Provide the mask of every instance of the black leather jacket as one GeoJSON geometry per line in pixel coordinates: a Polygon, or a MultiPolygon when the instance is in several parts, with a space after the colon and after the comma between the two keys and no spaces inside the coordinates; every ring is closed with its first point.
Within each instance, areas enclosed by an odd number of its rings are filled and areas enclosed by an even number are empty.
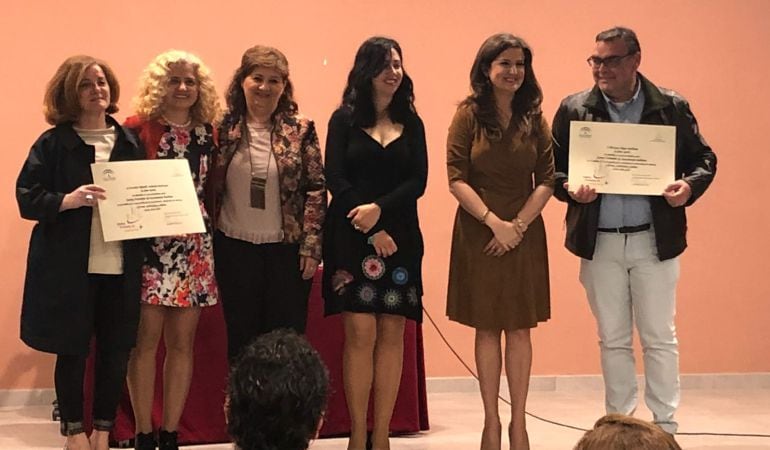
{"type": "MultiPolygon", "coordinates": [[[[610,118],[605,100],[598,87],[593,88],[567,97],[562,102],[555,116],[552,129],[556,175],[555,198],[568,203],[566,218],[567,231],[565,245],[570,252],[582,258],[592,259],[595,247],[601,199],[601,195],[593,202],[585,204],[578,203],[571,199],[563,186],[568,177],[570,120],[608,122],[610,118]]],[[[706,190],[715,176],[717,157],[700,134],[697,122],[686,100],[674,91],[657,87],[639,73],[639,78],[645,97],[645,102],[640,123],[676,126],[676,178],[685,180],[691,186],[692,194],[685,206],[692,205],[706,190]]],[[[686,217],[684,207],[672,208],[662,196],[649,196],[659,259],[664,260],[676,257],[686,249],[686,217]]]]}

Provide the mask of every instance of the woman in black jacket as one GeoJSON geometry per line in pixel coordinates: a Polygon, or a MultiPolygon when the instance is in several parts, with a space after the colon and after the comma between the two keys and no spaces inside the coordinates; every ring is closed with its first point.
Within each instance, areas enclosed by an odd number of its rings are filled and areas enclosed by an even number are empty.
{"type": "Polygon", "coordinates": [[[136,141],[109,114],[118,111],[119,85],[110,67],[104,62],[88,56],[72,56],[64,61],[48,84],[44,101],[44,111],[47,122],[55,126],[42,134],[33,146],[17,180],[16,196],[22,218],[36,221],[30,240],[21,318],[21,339],[33,349],[56,354],[55,385],[61,416],[61,430],[69,450],[108,449],[108,435],[113,423],[125,376],[129,351],[134,345],[138,320],[141,248],[137,241],[104,242],[98,211],[98,201],[110,194],[94,183],[89,165],[94,162],[142,159],[144,154],[136,141]],[[91,338],[95,333],[97,346],[93,417],[94,432],[89,440],[83,428],[83,379],[91,338]]]}

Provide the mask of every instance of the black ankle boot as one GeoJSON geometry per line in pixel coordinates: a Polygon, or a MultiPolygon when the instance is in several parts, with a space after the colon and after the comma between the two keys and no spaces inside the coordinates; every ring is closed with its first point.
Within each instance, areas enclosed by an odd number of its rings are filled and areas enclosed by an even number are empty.
{"type": "Polygon", "coordinates": [[[177,442],[177,431],[171,432],[161,429],[160,428],[158,436],[158,440],[159,450],[179,450],[177,442]]]}
{"type": "Polygon", "coordinates": [[[152,432],[148,433],[140,433],[136,434],[135,439],[135,450],[156,450],[157,444],[153,433],[152,432]]]}

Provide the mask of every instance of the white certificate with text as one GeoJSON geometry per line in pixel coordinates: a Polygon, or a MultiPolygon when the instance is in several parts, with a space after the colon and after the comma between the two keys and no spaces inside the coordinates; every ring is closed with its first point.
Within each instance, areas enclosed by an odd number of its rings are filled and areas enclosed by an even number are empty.
{"type": "Polygon", "coordinates": [[[667,186],[674,182],[675,166],[676,128],[671,126],[600,122],[571,121],[570,126],[569,159],[569,172],[568,181],[571,191],[575,191],[582,184],[593,188],[600,193],[647,195],[661,195],[667,186]]]}
{"type": "Polygon", "coordinates": [[[197,195],[193,182],[189,164],[186,159],[172,159],[170,160],[151,160],[95,163],[91,164],[94,183],[104,188],[106,199],[97,202],[105,241],[114,241],[205,232],[205,228],[197,195]]]}

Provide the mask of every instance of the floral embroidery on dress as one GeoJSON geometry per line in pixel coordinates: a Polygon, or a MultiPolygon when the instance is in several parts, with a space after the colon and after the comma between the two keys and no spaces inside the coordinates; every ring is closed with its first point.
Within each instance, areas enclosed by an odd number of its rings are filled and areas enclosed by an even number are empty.
{"type": "Polygon", "coordinates": [[[415,306],[418,304],[419,298],[417,294],[417,289],[414,285],[407,290],[407,300],[410,305],[415,306]]]}
{"type": "Polygon", "coordinates": [[[392,289],[385,292],[383,298],[383,302],[386,307],[390,309],[395,309],[399,307],[401,303],[401,294],[397,291],[392,289]]]}
{"type": "Polygon", "coordinates": [[[366,283],[359,286],[357,294],[360,301],[366,304],[372,304],[377,296],[377,291],[373,284],[366,283]]]}
{"type": "Polygon", "coordinates": [[[346,290],[346,285],[350,283],[354,280],[354,276],[349,272],[345,270],[340,269],[335,272],[332,277],[332,281],[333,289],[337,294],[342,295],[346,290]]]}
{"type": "Polygon", "coordinates": [[[384,153],[381,146],[354,123],[352,109],[343,106],[334,113],[329,123],[326,153],[327,173],[332,193],[329,214],[324,226],[323,260],[324,270],[322,287],[327,315],[343,312],[398,315],[419,323],[422,319],[422,264],[424,244],[419,227],[416,204],[418,198],[422,195],[427,173],[427,153],[422,123],[416,116],[404,121],[403,138],[396,141],[384,153]],[[368,237],[352,227],[347,213],[355,206],[373,201],[391,195],[393,200],[383,211],[376,226],[387,232],[399,246],[398,252],[387,256],[377,256],[368,237]],[[352,275],[353,279],[341,289],[342,284],[341,273],[352,275]]]}
{"type": "Polygon", "coordinates": [[[392,271],[392,281],[397,285],[402,286],[406,284],[409,280],[408,271],[403,267],[398,267],[392,271]]]}
{"type": "Polygon", "coordinates": [[[368,279],[373,280],[377,280],[382,277],[385,273],[386,269],[385,263],[383,259],[375,255],[370,255],[363,259],[362,265],[362,269],[364,274],[368,279]]]}

